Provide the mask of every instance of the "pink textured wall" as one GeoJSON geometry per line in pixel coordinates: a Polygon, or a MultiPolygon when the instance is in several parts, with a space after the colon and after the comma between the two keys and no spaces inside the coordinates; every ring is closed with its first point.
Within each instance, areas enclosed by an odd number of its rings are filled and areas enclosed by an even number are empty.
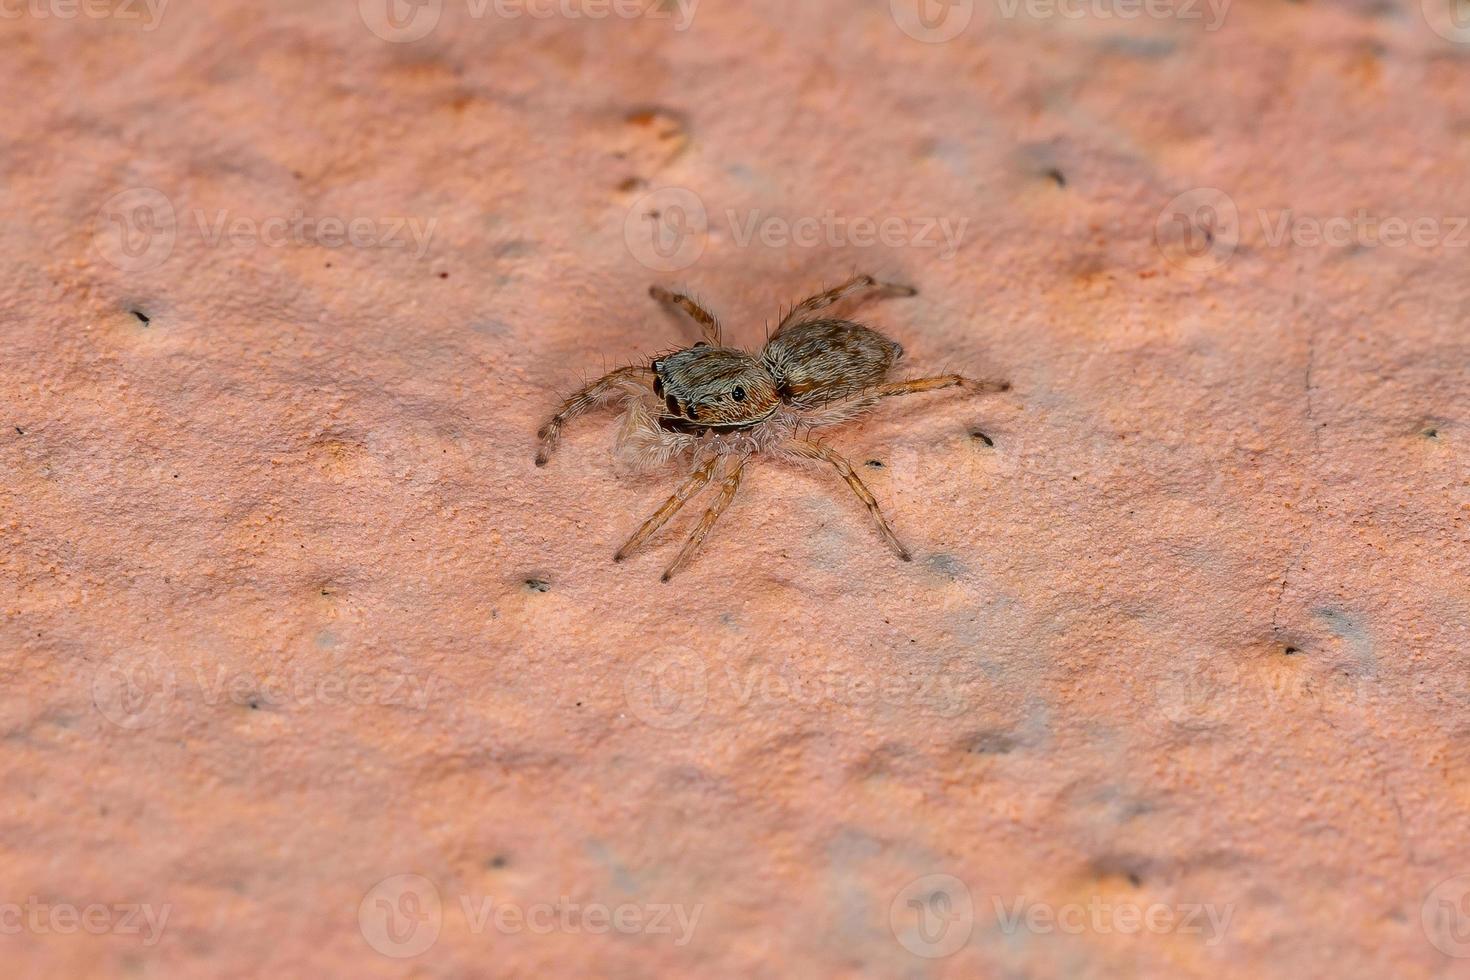
{"type": "Polygon", "coordinates": [[[1470,491],[1470,231],[1470,39],[1440,3],[933,3],[921,20],[911,0],[692,2],[660,8],[432,1],[389,21],[384,0],[0,5],[0,955],[10,976],[1070,976],[1470,976],[1470,491]],[[909,370],[1009,377],[1005,395],[915,395],[831,436],[859,467],[916,560],[898,563],[834,474],[759,463],[697,560],[666,586],[657,577],[696,512],[619,566],[610,554],[673,487],[677,470],[633,474],[613,458],[608,416],[576,423],[545,470],[532,466],[537,425],[583,379],[697,336],[646,296],[651,282],[697,291],[738,342],[757,344],[778,308],[857,270],[916,285],[920,296],[865,306],[863,315],[906,346],[909,370]]]}

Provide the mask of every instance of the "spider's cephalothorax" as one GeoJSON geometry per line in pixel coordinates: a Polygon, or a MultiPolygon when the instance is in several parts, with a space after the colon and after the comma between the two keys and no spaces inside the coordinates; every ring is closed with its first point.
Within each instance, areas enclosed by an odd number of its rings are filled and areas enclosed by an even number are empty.
{"type": "Polygon", "coordinates": [[[769,417],[780,404],[776,381],[761,363],[742,351],[701,344],[652,361],[654,395],[663,400],[666,415],[660,419],[660,426],[669,431],[697,432],[703,429],[730,430],[751,426],[769,417]]]}
{"type": "Polygon", "coordinates": [[[811,429],[855,419],[885,397],[964,385],[982,391],[1008,390],[1005,382],[976,382],[954,374],[888,383],[887,375],[903,354],[902,347],[876,331],[853,321],[815,317],[816,313],[852,293],[876,287],[912,297],[912,288],[881,284],[869,276],[858,276],[845,284],[807,299],[784,317],[758,356],[722,346],[720,322],[691,299],[653,286],[651,296],[681,307],[703,327],[704,341],[652,361],[615,370],[571,396],[541,430],[537,466],[545,464],[566,422],[595,406],[620,399],[625,410],[621,449],[635,461],[648,465],[688,456],[693,469],[680,487],[613,556],[620,561],[651,536],[723,469],[720,491],[663,577],[666,582],[694,553],[737,491],[745,465],[756,454],[801,461],[822,461],[833,466],[870,511],[886,541],[904,561],[911,556],[893,534],[872,495],[845,458],[806,435],[811,429]]]}

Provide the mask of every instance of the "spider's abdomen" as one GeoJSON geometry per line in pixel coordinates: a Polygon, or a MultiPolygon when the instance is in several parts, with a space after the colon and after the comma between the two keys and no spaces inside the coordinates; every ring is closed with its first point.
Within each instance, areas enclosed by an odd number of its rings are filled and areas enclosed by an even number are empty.
{"type": "Polygon", "coordinates": [[[783,400],[799,405],[814,405],[855,394],[882,381],[903,353],[902,347],[876,331],[855,322],[833,319],[823,319],[795,325],[781,332],[767,344],[761,355],[762,363],[777,382],[777,390],[783,400]]]}

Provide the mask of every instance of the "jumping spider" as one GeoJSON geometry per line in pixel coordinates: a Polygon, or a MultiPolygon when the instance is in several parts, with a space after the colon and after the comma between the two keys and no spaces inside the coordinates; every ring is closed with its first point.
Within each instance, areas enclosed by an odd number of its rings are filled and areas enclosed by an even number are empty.
{"type": "Polygon", "coordinates": [[[953,374],[899,381],[884,381],[904,352],[900,345],[867,326],[847,320],[816,317],[817,313],[849,295],[876,288],[901,297],[917,295],[912,287],[881,283],[864,274],[797,304],[782,320],[758,355],[723,346],[720,321],[690,298],[653,286],[651,297],[680,307],[702,327],[703,341],[650,362],[617,369],[570,396],[539,432],[541,443],[535,464],[545,466],[565,423],[591,409],[621,398],[624,415],[619,448],[640,465],[654,465],[679,457],[690,457],[693,472],[613,556],[616,562],[630,555],[722,471],[719,493],[662,577],[666,583],[693,555],[736,494],[747,462],[757,454],[801,461],[823,461],[833,466],[872,514],[885,541],[904,562],[912,557],[892,532],[875,499],[847,459],[806,435],[812,429],[850,421],[872,409],[881,398],[961,386],[977,391],[1008,391],[1008,382],[975,381],[953,374]]]}

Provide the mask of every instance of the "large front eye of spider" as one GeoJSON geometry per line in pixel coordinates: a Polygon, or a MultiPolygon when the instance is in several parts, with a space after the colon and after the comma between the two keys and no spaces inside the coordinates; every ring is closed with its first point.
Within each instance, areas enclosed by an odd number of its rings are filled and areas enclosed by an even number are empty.
{"type": "Polygon", "coordinates": [[[731,397],[737,402],[744,402],[746,395],[746,393],[743,387],[737,386],[731,391],[731,397]]]}

